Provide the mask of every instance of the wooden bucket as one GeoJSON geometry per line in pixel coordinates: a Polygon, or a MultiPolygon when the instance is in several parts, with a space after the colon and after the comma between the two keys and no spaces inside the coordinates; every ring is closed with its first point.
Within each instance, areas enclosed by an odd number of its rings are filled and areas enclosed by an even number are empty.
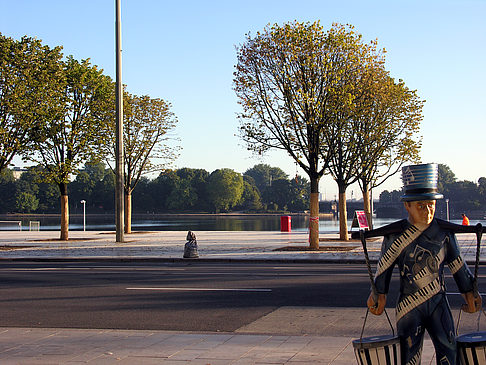
{"type": "Polygon", "coordinates": [[[475,332],[473,333],[469,333],[459,336],[456,338],[458,353],[460,364],[465,365],[486,365],[486,332],[475,332]]]}
{"type": "Polygon", "coordinates": [[[390,335],[381,335],[379,336],[367,337],[353,340],[353,346],[358,365],[400,365],[400,342],[398,336],[390,335]]]}

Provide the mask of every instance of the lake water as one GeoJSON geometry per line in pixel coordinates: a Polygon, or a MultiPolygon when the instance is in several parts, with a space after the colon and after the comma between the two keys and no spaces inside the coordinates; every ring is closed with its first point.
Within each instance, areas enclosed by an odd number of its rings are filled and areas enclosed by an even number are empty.
{"type": "MultiPolygon", "coordinates": [[[[132,218],[132,231],[139,231],[265,231],[280,231],[280,215],[179,215],[173,216],[167,215],[149,216],[145,215],[141,216],[135,215],[132,218]]],[[[39,221],[41,230],[60,230],[60,217],[46,216],[36,216],[22,217],[0,216],[0,230],[19,230],[19,225],[13,221],[21,221],[22,230],[29,230],[30,221],[39,221]],[[5,221],[12,221],[9,223],[2,223],[5,221]]],[[[86,231],[115,231],[114,215],[86,215],[86,231]]],[[[291,216],[291,231],[308,231],[309,217],[304,215],[291,216]]],[[[339,220],[320,218],[319,223],[319,231],[329,233],[339,231],[339,220]]],[[[83,215],[71,215],[69,230],[83,230],[83,215]]],[[[398,220],[395,218],[386,219],[381,218],[374,218],[374,227],[376,228],[398,220]]],[[[348,220],[348,229],[350,229],[352,221],[348,220]]],[[[452,221],[460,224],[462,221],[452,221]]]]}

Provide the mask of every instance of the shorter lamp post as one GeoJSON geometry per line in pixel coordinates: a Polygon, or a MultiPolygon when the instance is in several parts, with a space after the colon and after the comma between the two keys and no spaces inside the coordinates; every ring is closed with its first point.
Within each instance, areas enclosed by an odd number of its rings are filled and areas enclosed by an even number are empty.
{"type": "Polygon", "coordinates": [[[83,204],[83,231],[87,230],[86,229],[86,218],[85,220],[86,214],[86,209],[85,211],[86,201],[84,200],[82,200],[79,202],[83,204]]]}
{"type": "Polygon", "coordinates": [[[447,198],[445,199],[446,205],[446,216],[448,222],[449,220],[449,199],[447,198]]]}

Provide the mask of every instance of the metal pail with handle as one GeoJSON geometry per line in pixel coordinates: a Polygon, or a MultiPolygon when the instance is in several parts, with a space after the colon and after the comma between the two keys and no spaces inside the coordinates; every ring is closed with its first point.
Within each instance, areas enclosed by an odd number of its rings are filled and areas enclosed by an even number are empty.
{"type": "Polygon", "coordinates": [[[400,365],[400,342],[398,336],[390,335],[382,335],[378,336],[368,337],[353,340],[353,346],[356,358],[359,365],[400,365]]]}
{"type": "Polygon", "coordinates": [[[457,345],[460,364],[465,365],[486,365],[486,332],[473,332],[475,333],[470,333],[459,336],[456,339],[457,345]]]}
{"type": "MultiPolygon", "coordinates": [[[[392,332],[392,335],[380,335],[369,337],[363,337],[365,327],[369,312],[369,308],[367,308],[361,332],[360,338],[352,341],[355,355],[358,365],[401,365],[400,342],[399,337],[395,335],[394,329],[387,312],[385,308],[384,311],[392,332]]],[[[368,272],[373,293],[376,293],[376,289],[369,259],[364,231],[359,231],[368,272]]]]}
{"type": "MultiPolygon", "coordinates": [[[[481,315],[486,314],[482,308],[479,312],[477,322],[477,332],[467,333],[456,337],[458,357],[459,363],[462,365],[486,365],[486,332],[479,332],[481,315]]],[[[480,250],[481,241],[483,230],[482,224],[478,223],[475,228],[475,231],[477,239],[477,244],[474,277],[474,291],[480,295],[477,284],[480,250]]],[[[459,315],[456,328],[456,334],[458,331],[462,308],[459,311],[459,315]]]]}

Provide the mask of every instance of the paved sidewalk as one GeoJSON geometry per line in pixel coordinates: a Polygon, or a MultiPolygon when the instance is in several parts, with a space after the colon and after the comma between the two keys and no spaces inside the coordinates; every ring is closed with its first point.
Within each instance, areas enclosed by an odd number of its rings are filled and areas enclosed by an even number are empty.
{"type": "MultiPolygon", "coordinates": [[[[125,243],[115,243],[115,232],[86,231],[70,231],[70,241],[59,241],[59,232],[55,231],[25,232],[13,231],[2,231],[0,237],[0,259],[130,259],[181,260],[187,231],[175,231],[139,232],[125,235],[125,243]]],[[[306,251],[308,244],[308,234],[304,232],[244,231],[196,231],[200,260],[274,260],[296,262],[333,261],[350,262],[364,262],[364,256],[360,241],[355,240],[344,242],[339,240],[338,234],[320,234],[320,246],[326,251],[306,251]],[[292,249],[291,251],[277,250],[283,248],[292,249]]],[[[464,258],[469,262],[474,262],[476,251],[476,234],[457,234],[458,240],[464,258]]],[[[369,259],[376,261],[380,255],[381,239],[373,239],[368,242],[369,259]]],[[[481,248],[481,257],[485,257],[485,247],[481,248]]]]}
{"type": "MultiPolygon", "coordinates": [[[[232,364],[321,364],[344,365],[356,364],[351,338],[345,337],[319,336],[251,335],[224,333],[217,334],[191,333],[181,333],[162,331],[83,330],[69,329],[40,329],[0,328],[0,363],[4,365],[27,364],[118,364],[122,365],[181,364],[221,365],[232,364]]],[[[424,344],[423,364],[431,364],[433,360],[432,346],[429,339],[424,344]]]]}
{"type": "MultiPolygon", "coordinates": [[[[356,364],[351,339],[358,338],[363,320],[363,311],[347,308],[333,308],[332,321],[327,324],[326,336],[312,334],[310,323],[316,326],[322,318],[330,315],[322,315],[323,311],[330,312],[329,308],[300,308],[297,316],[295,308],[281,308],[231,333],[192,333],[161,331],[142,331],[26,328],[0,328],[0,364],[161,364],[322,364],[345,365],[356,364]],[[299,326],[283,328],[281,317],[296,315],[295,322],[300,321],[299,326]],[[275,329],[268,334],[268,328],[275,329]]],[[[51,231],[32,232],[2,231],[0,238],[0,261],[5,260],[154,260],[171,261],[182,260],[183,249],[187,232],[178,231],[164,232],[142,232],[125,235],[126,243],[115,243],[115,232],[90,232],[70,231],[70,242],[58,241],[59,232],[51,231]]],[[[234,261],[238,260],[296,262],[364,262],[360,241],[340,242],[336,234],[321,234],[321,246],[327,250],[316,252],[306,251],[308,237],[306,233],[256,232],[196,232],[201,260],[234,261]]],[[[475,258],[476,239],[474,234],[462,234],[457,237],[466,261],[473,262],[475,258]]],[[[422,364],[435,364],[432,344],[428,338],[425,343],[422,364]]],[[[379,255],[381,240],[369,241],[368,247],[371,259],[376,260],[379,255]]],[[[383,327],[371,329],[367,335],[383,333],[383,327]]],[[[469,331],[471,325],[463,327],[469,331]]]]}

